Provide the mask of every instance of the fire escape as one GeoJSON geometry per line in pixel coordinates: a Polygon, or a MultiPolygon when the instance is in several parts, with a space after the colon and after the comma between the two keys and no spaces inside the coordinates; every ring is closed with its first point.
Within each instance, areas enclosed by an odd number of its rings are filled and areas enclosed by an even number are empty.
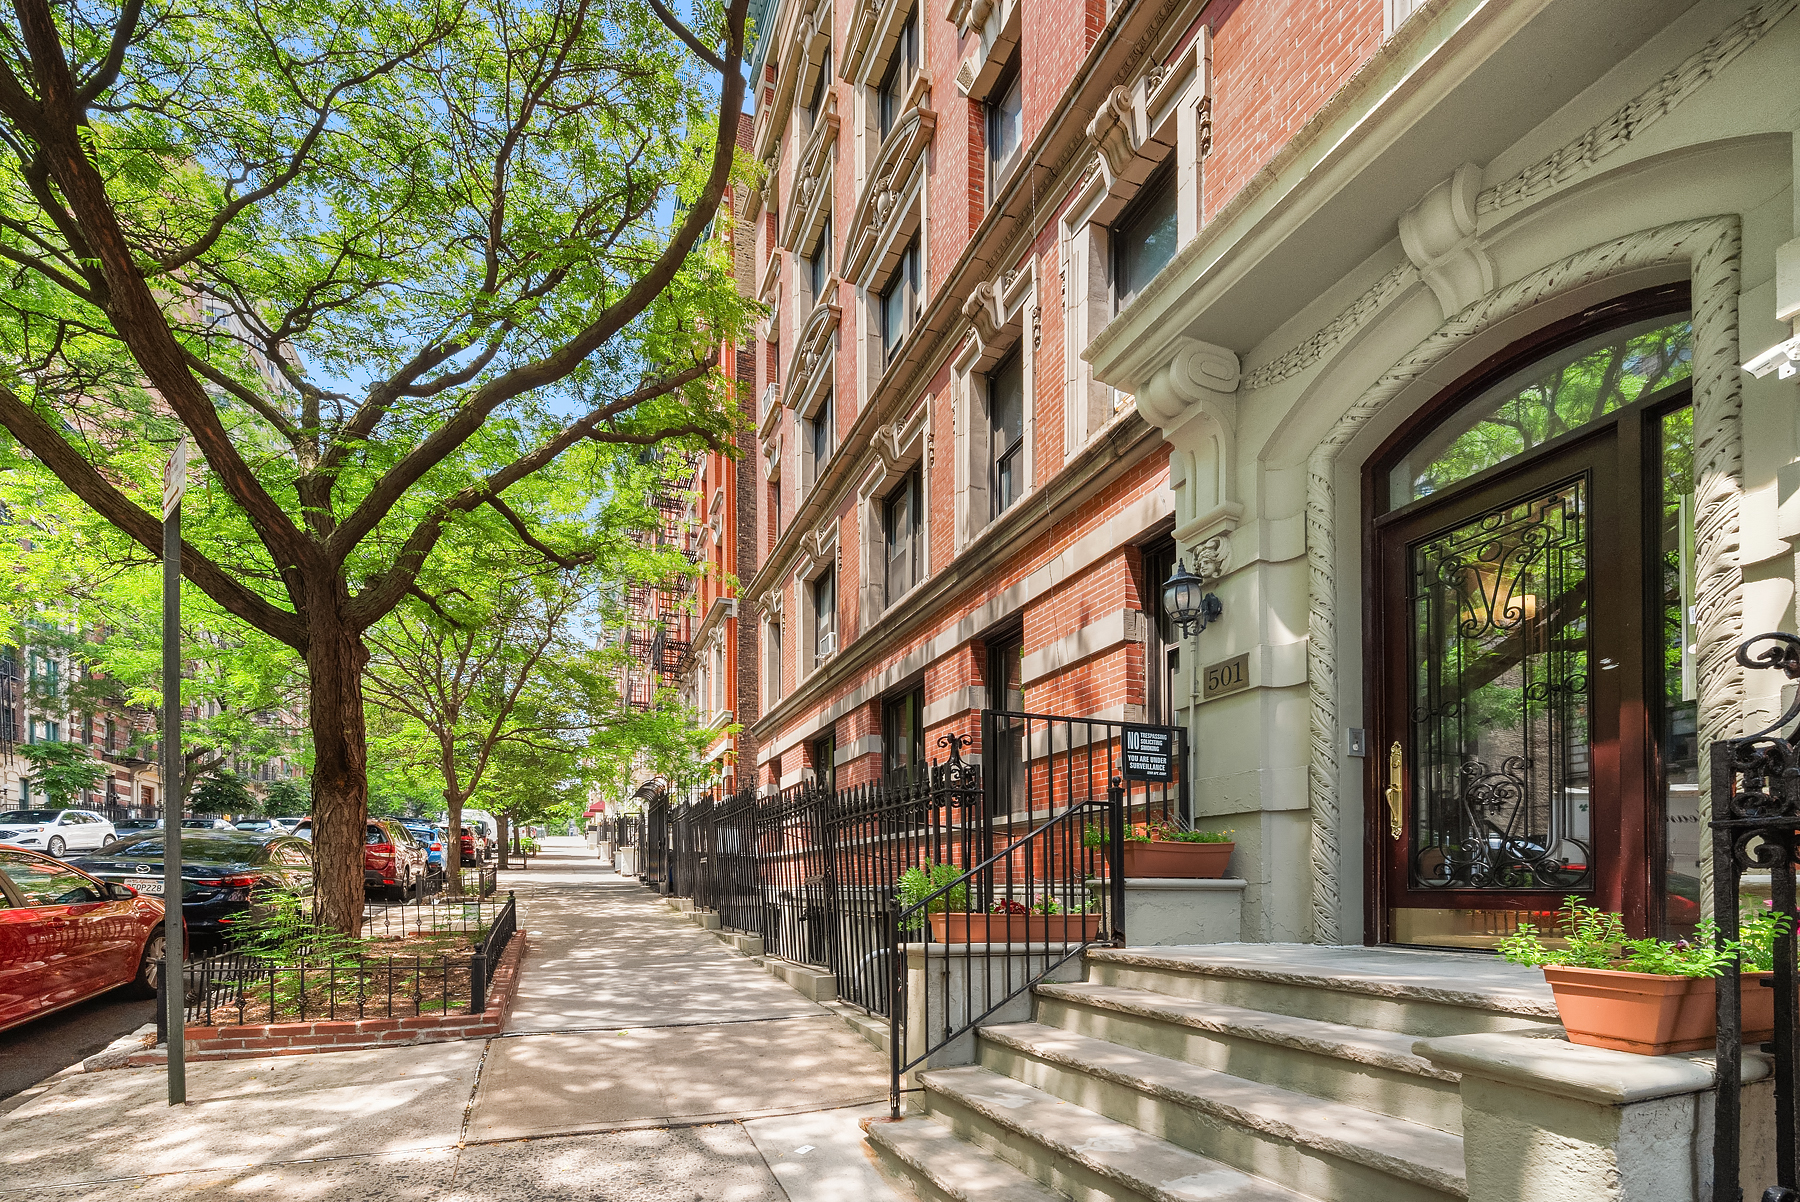
{"type": "MultiPolygon", "coordinates": [[[[674,686],[689,650],[686,619],[681,607],[693,587],[688,575],[677,573],[662,581],[632,584],[626,594],[627,618],[622,640],[628,656],[620,691],[627,705],[644,710],[652,708],[657,690],[674,686]]],[[[642,547],[678,547],[691,563],[697,553],[691,536],[688,509],[697,459],[685,456],[676,462],[648,500],[654,516],[654,524],[638,528],[632,537],[642,547]]]]}

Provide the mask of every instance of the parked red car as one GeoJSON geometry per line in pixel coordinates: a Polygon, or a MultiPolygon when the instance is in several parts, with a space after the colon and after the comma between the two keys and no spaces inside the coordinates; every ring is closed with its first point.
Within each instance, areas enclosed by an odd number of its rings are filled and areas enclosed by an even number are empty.
{"type": "Polygon", "coordinates": [[[462,867],[479,866],[481,859],[477,849],[476,835],[470,827],[464,825],[461,829],[460,838],[460,859],[462,867]]]}
{"type": "Polygon", "coordinates": [[[107,884],[48,855],[0,843],[0,1031],[124,985],[137,996],[154,997],[164,948],[164,904],[123,885],[107,884]]]}
{"type": "MultiPolygon", "coordinates": [[[[428,865],[428,852],[418,844],[398,820],[376,816],[367,820],[364,858],[365,892],[386,889],[406,893],[413,889],[415,879],[426,877],[428,865]]],[[[294,836],[313,841],[313,818],[307,817],[294,828],[294,836]]]]}

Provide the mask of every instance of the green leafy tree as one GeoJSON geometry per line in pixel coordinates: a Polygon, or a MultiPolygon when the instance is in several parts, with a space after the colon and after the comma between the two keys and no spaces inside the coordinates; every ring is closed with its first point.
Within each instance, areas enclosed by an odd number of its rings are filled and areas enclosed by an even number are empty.
{"type": "Polygon", "coordinates": [[[309,803],[308,794],[292,779],[280,779],[271,783],[265,791],[261,804],[261,812],[270,817],[287,817],[302,816],[306,813],[309,803]]]}
{"type": "Polygon", "coordinates": [[[407,3],[319,0],[188,6],[130,0],[114,8],[19,0],[0,21],[0,251],[13,270],[0,305],[0,428],[122,536],[155,554],[157,470],[177,435],[190,438],[206,468],[189,489],[182,573],[218,606],[305,662],[321,918],[348,934],[360,928],[368,745],[361,684],[369,629],[420,590],[420,579],[447,533],[504,540],[559,564],[591,559],[592,548],[557,543],[522,484],[553,463],[577,472],[595,447],[693,440],[724,446],[739,420],[715,372],[719,340],[747,327],[725,242],[702,239],[733,176],[749,0],[698,5],[690,28],[659,0],[417,0],[407,3]]]}
{"type": "Polygon", "coordinates": [[[243,816],[258,812],[261,808],[245,783],[237,774],[225,769],[217,769],[201,777],[195,784],[188,795],[187,808],[196,814],[243,816]]]}
{"type": "Polygon", "coordinates": [[[44,795],[52,808],[72,808],[82,793],[98,788],[106,776],[105,766],[90,755],[83,745],[63,742],[28,743],[17,748],[18,754],[32,767],[25,779],[31,789],[44,795]]]}

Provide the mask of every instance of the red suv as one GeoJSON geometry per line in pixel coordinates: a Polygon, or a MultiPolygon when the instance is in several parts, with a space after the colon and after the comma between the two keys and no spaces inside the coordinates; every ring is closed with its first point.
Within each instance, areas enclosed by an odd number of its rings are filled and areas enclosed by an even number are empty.
{"type": "Polygon", "coordinates": [[[164,906],[126,886],[105,883],[49,856],[10,845],[0,844],[0,1031],[126,984],[139,996],[154,997],[164,946],[164,906]]]}
{"type": "MultiPolygon", "coordinates": [[[[403,894],[414,889],[414,881],[427,875],[428,851],[418,843],[398,820],[387,818],[369,818],[367,822],[364,857],[365,891],[372,892],[378,889],[394,890],[403,894]]],[[[294,834],[309,841],[313,839],[313,818],[307,817],[296,826],[294,834]]]]}

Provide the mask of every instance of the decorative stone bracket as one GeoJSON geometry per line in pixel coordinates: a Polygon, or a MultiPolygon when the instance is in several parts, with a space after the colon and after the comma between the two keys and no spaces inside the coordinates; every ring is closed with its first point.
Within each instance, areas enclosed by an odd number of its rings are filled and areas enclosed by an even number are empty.
{"type": "Polygon", "coordinates": [[[979,0],[966,6],[963,16],[968,24],[958,23],[961,36],[967,36],[972,29],[980,29],[980,36],[974,48],[957,69],[954,82],[959,92],[976,103],[985,102],[1016,52],[1021,36],[1020,3],[1016,0],[979,0]]]}
{"type": "Polygon", "coordinates": [[[1477,236],[1476,206],[1481,184],[1481,169],[1465,162],[1446,180],[1437,185],[1399,219],[1399,234],[1402,246],[1438,300],[1444,317],[1451,317],[1494,289],[1495,269],[1492,258],[1477,236]]]}
{"type": "Polygon", "coordinates": [[[787,384],[787,395],[790,406],[803,412],[808,411],[812,399],[822,386],[829,385],[829,364],[835,360],[836,335],[840,327],[841,309],[834,299],[837,294],[837,281],[834,277],[824,288],[825,300],[816,306],[799,333],[796,343],[795,356],[787,384]]]}
{"type": "MultiPolygon", "coordinates": [[[[1171,487],[1176,493],[1176,538],[1185,545],[1213,540],[1234,530],[1244,510],[1238,496],[1235,438],[1238,414],[1239,359],[1231,350],[1182,336],[1171,359],[1135,394],[1139,414],[1159,428],[1171,446],[1171,487]]],[[[1214,554],[1222,572],[1224,555],[1214,554]]]]}
{"type": "Polygon", "coordinates": [[[791,252],[803,253],[811,239],[829,216],[829,202],[834,191],[833,180],[840,121],[835,91],[828,94],[822,111],[798,161],[795,181],[787,211],[786,228],[782,231],[781,247],[791,252]]]}

